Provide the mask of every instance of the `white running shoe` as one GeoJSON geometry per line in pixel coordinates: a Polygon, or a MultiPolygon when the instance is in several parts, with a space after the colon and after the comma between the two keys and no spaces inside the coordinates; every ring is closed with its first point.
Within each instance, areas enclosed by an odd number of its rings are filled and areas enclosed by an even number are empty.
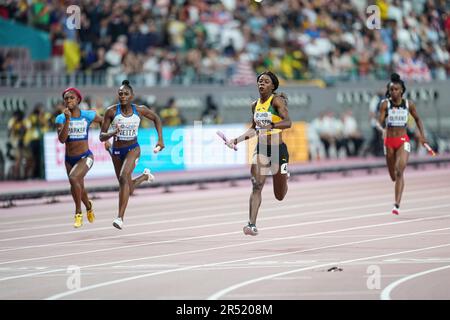
{"type": "Polygon", "coordinates": [[[143,172],[144,175],[148,175],[147,182],[153,182],[155,179],[155,177],[151,174],[150,169],[146,168],[145,168],[143,172]]]}
{"type": "Polygon", "coordinates": [[[116,228],[121,230],[123,226],[123,220],[119,217],[117,218],[113,221],[113,226],[116,228]]]}
{"type": "Polygon", "coordinates": [[[258,231],[255,224],[252,224],[248,223],[248,225],[244,226],[243,230],[244,234],[249,235],[256,236],[258,233],[258,231]]]}
{"type": "Polygon", "coordinates": [[[396,206],[394,206],[391,212],[391,213],[395,215],[399,215],[400,213],[399,207],[398,209],[396,206]]]}

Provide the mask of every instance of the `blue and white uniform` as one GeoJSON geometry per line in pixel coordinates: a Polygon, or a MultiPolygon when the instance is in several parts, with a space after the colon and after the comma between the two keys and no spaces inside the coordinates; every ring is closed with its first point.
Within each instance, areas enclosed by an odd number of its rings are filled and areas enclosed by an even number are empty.
{"type": "MultiPolygon", "coordinates": [[[[113,130],[119,129],[119,131],[115,137],[115,141],[130,141],[137,140],[138,131],[141,119],[138,112],[137,113],[136,105],[132,104],[132,109],[133,113],[129,116],[124,116],[121,111],[121,107],[118,103],[116,107],[116,112],[113,121],[111,122],[111,126],[113,130]]],[[[139,146],[137,142],[132,145],[120,148],[115,148],[113,144],[112,153],[115,156],[119,156],[122,161],[124,160],[128,152],[133,149],[139,146]]]]}
{"type": "MultiPolygon", "coordinates": [[[[90,110],[80,110],[80,117],[71,117],[69,123],[69,128],[68,137],[66,141],[67,142],[79,141],[88,139],[88,129],[90,125],[95,118],[97,112],[90,110]]],[[[64,124],[66,121],[65,115],[63,113],[56,116],[56,124],[64,124]]]]}
{"type": "MultiPolygon", "coordinates": [[[[71,117],[69,121],[69,125],[68,136],[66,143],[70,142],[88,140],[89,127],[96,116],[96,112],[91,110],[80,110],[80,117],[71,117]]],[[[76,156],[68,156],[66,153],[65,160],[73,167],[79,160],[93,154],[90,150],[86,151],[86,152],[76,156]]],[[[65,115],[62,113],[57,116],[55,120],[56,124],[60,124],[64,125],[66,121],[65,115]]]]}

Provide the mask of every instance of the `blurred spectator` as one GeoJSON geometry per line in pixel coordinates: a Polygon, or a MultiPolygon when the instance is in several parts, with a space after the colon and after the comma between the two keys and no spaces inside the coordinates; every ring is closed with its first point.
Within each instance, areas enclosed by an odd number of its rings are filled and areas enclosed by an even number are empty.
{"type": "Polygon", "coordinates": [[[314,125],[316,129],[324,148],[325,152],[325,157],[328,159],[334,157],[339,158],[341,148],[345,147],[345,142],[343,134],[343,124],[341,120],[335,117],[334,112],[330,111],[322,112],[317,120],[314,121],[314,125]]]}
{"type": "Polygon", "coordinates": [[[5,180],[5,157],[3,151],[3,149],[0,149],[0,181],[5,180]]]}
{"type": "Polygon", "coordinates": [[[164,108],[160,110],[160,115],[162,122],[163,126],[176,126],[184,124],[184,120],[179,109],[177,108],[175,97],[174,99],[173,97],[168,100],[167,104],[164,108]]]}
{"type": "Polygon", "coordinates": [[[52,131],[56,131],[56,125],[55,121],[56,117],[64,111],[65,107],[63,101],[59,100],[53,107],[53,111],[51,115],[52,115],[50,122],[50,127],[52,131]]]}
{"type": "Polygon", "coordinates": [[[55,23],[51,25],[50,32],[50,36],[52,44],[52,53],[51,51],[52,59],[52,72],[57,73],[63,72],[65,68],[64,61],[64,43],[65,35],[62,27],[60,23],[55,23]]]}
{"type": "Polygon", "coordinates": [[[137,82],[146,81],[155,84],[155,69],[160,70],[156,83],[166,85],[201,81],[221,83],[234,74],[236,78],[231,83],[242,85],[242,73],[257,74],[258,68],[274,70],[282,79],[297,80],[318,77],[330,80],[385,79],[390,72],[397,70],[406,80],[425,81],[432,79],[448,79],[450,70],[449,53],[450,20],[448,3],[444,1],[355,0],[351,1],[297,0],[265,0],[261,3],[235,0],[221,1],[186,0],[108,1],[85,0],[77,3],[81,8],[82,31],[68,29],[66,23],[66,5],[58,0],[34,1],[19,0],[0,5],[0,15],[51,32],[53,59],[53,70],[61,70],[60,48],[62,39],[78,42],[82,64],[72,63],[76,71],[84,71],[94,64],[108,70],[107,85],[116,85],[125,69],[136,60],[145,65],[137,82]],[[381,9],[382,29],[371,31],[365,27],[367,16],[366,9],[368,4],[375,4],[381,9]],[[227,70],[227,75],[214,77],[216,65],[227,70]],[[128,56],[116,46],[125,38],[123,45],[133,53],[128,56]],[[194,54],[201,65],[193,66],[188,63],[194,54]],[[98,51],[100,47],[104,47],[106,67],[98,51]],[[146,56],[148,49],[155,49],[157,58],[146,56]],[[152,74],[146,77],[147,69],[152,74]]]}
{"type": "Polygon", "coordinates": [[[25,157],[25,151],[24,138],[27,130],[24,119],[24,113],[20,110],[16,110],[13,114],[12,118],[8,122],[8,134],[7,153],[9,157],[13,162],[11,169],[11,172],[7,175],[11,178],[16,180],[24,177],[23,168],[24,161],[25,157]]]}
{"type": "Polygon", "coordinates": [[[111,66],[106,60],[105,55],[106,53],[104,48],[100,46],[97,50],[96,55],[96,60],[94,63],[90,64],[88,68],[92,71],[95,72],[104,72],[111,66]]]}
{"type": "Polygon", "coordinates": [[[39,103],[40,104],[36,104],[31,114],[25,119],[26,131],[24,138],[26,165],[26,178],[44,178],[43,151],[43,136],[50,128],[51,114],[44,111],[44,105],[39,103]]]}
{"type": "Polygon", "coordinates": [[[371,139],[364,153],[366,155],[369,153],[377,157],[383,156],[383,140],[380,131],[376,128],[376,124],[378,120],[379,116],[379,112],[382,100],[385,99],[385,89],[380,89],[371,99],[369,103],[369,116],[370,126],[372,129],[372,134],[371,139]]]}
{"type": "Polygon", "coordinates": [[[144,58],[143,63],[144,81],[144,85],[149,87],[154,86],[156,85],[158,81],[159,63],[159,58],[156,51],[152,48],[149,48],[145,57],[144,58]]]}
{"type": "Polygon", "coordinates": [[[4,57],[0,54],[0,84],[4,85],[5,84],[6,84],[7,79],[10,78],[12,82],[15,82],[15,79],[17,79],[17,76],[14,69],[14,57],[12,53],[13,52],[7,52],[4,57]]]}
{"type": "Polygon", "coordinates": [[[222,120],[219,114],[219,112],[218,108],[211,95],[207,95],[206,100],[206,106],[202,113],[201,117],[202,123],[206,125],[211,124],[218,124],[222,123],[222,120]]]}
{"type": "Polygon", "coordinates": [[[359,130],[357,122],[353,115],[352,110],[348,110],[342,114],[343,132],[343,143],[348,157],[354,157],[359,156],[360,150],[364,142],[364,139],[360,130],[359,130]]]}

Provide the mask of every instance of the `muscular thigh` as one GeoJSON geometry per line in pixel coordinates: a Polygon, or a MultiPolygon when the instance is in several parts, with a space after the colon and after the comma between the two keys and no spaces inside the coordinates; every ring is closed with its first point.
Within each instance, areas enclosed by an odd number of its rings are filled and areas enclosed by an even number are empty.
{"type": "Polygon", "coordinates": [[[93,165],[93,160],[94,162],[92,155],[87,157],[81,159],[72,167],[71,168],[70,165],[66,163],[66,170],[68,170],[68,176],[84,177],[93,165]],[[68,168],[70,167],[70,171],[68,168]]]}
{"type": "Polygon", "coordinates": [[[122,167],[120,173],[120,175],[127,175],[132,173],[137,164],[137,162],[140,156],[140,147],[136,147],[128,152],[123,162],[122,167]]]}

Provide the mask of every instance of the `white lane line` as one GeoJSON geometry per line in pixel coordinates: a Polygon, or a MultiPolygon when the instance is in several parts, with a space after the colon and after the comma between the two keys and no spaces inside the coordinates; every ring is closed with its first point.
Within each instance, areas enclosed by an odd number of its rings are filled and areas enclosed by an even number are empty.
{"type": "MultiPolygon", "coordinates": [[[[225,217],[244,214],[248,212],[248,210],[231,213],[227,213],[205,216],[174,219],[170,219],[133,224],[127,224],[125,228],[137,227],[167,223],[173,223],[197,220],[200,219],[218,217],[225,217]]],[[[93,228],[52,233],[40,234],[34,235],[0,239],[0,242],[14,241],[28,239],[56,236],[69,234],[73,235],[75,231],[77,234],[91,232],[95,232],[105,230],[112,230],[111,226],[107,227],[93,228]]],[[[263,210],[269,212],[273,210],[280,211],[278,210],[314,207],[323,204],[323,200],[315,202],[302,203],[293,205],[287,205],[278,203],[274,203],[274,206],[264,207],[263,210]]],[[[387,197],[391,197],[392,195],[372,195],[361,197],[360,195],[352,194],[357,197],[353,201],[353,203],[369,200],[374,201],[372,200],[384,199],[387,197]]],[[[160,213],[160,215],[175,213],[177,214],[182,213],[204,211],[210,211],[210,208],[203,208],[202,210],[190,209],[184,211],[181,209],[171,212],[160,213]]],[[[327,205],[334,204],[344,204],[349,202],[348,198],[337,197],[337,200],[327,200],[327,205]]],[[[420,195],[424,196],[428,193],[433,194],[437,193],[433,190],[427,190],[425,191],[411,192],[410,195],[420,195]]],[[[447,196],[438,196],[433,198],[425,198],[425,201],[447,199],[447,196]]],[[[417,198],[408,202],[409,203],[422,202],[424,198],[417,198]]],[[[216,208],[213,210],[224,209],[236,206],[225,206],[216,208]]],[[[108,237],[105,239],[109,239],[112,237],[108,237]]],[[[319,199],[324,197],[320,196],[319,199]]],[[[353,209],[350,206],[349,209],[353,209]]],[[[93,239],[89,239],[90,242],[93,239]]]]}
{"type": "MultiPolygon", "coordinates": [[[[327,181],[325,187],[322,181],[317,182],[317,185],[311,186],[311,182],[309,180],[306,191],[311,191],[311,194],[317,194],[316,188],[320,190],[322,194],[324,193],[332,195],[336,193],[332,190],[329,190],[328,185],[332,183],[333,190],[336,186],[340,192],[342,189],[341,184],[348,185],[349,181],[347,180],[333,180],[331,181],[327,181]]],[[[54,221],[59,217],[28,219],[23,219],[12,221],[8,221],[2,222],[1,226],[13,224],[13,225],[18,224],[32,222],[37,222],[54,221]]],[[[364,185],[358,187],[358,191],[364,188],[373,189],[373,182],[381,182],[387,179],[385,177],[372,176],[369,180],[358,181],[364,183],[364,185]]],[[[304,184],[302,184],[299,189],[301,196],[308,197],[309,192],[305,194],[304,184]]],[[[187,197],[187,201],[197,202],[205,197],[200,198],[191,196],[187,197]]],[[[408,185],[414,185],[417,177],[413,176],[408,178],[408,185]]],[[[425,191],[429,189],[422,179],[420,182],[420,189],[425,191]]],[[[126,219],[135,219],[144,217],[148,215],[143,214],[131,216],[126,219]]],[[[148,205],[139,205],[142,203],[138,201],[134,207],[136,209],[144,208],[148,205]]],[[[242,191],[235,191],[239,196],[248,197],[248,194],[243,194],[242,191]]],[[[415,174],[419,176],[425,175],[428,176],[432,176],[433,174],[422,172],[421,174],[417,173],[415,174]]],[[[116,210],[116,205],[110,208],[102,209],[102,211],[111,210],[116,210]]],[[[175,195],[176,198],[186,198],[186,196],[181,194],[179,195],[175,195]]],[[[429,186],[435,188],[439,188],[440,186],[430,183],[429,186]]],[[[435,174],[442,178],[443,174],[444,173],[440,172],[435,174]]],[[[293,191],[295,192],[298,190],[292,188],[289,193],[291,196],[293,191]]],[[[363,177],[352,178],[352,182],[356,182],[353,180],[358,180],[363,177]]],[[[166,204],[157,202],[154,205],[159,206],[166,204]]],[[[169,200],[178,203],[178,201],[171,199],[169,200]]],[[[227,189],[227,193],[231,192],[227,189]]],[[[175,205],[174,209],[179,205],[175,205]]],[[[447,184],[442,185],[447,187],[447,184]]],[[[5,230],[0,230],[1,232],[5,230]]]]}
{"type": "Polygon", "coordinates": [[[401,284],[405,282],[421,276],[422,276],[435,272],[443,270],[448,269],[450,268],[450,265],[446,265],[448,266],[445,266],[428,270],[410,275],[400,279],[390,284],[385,288],[383,290],[380,295],[380,299],[383,300],[391,300],[391,294],[392,290],[401,284]]]}
{"type": "MultiPolygon", "coordinates": [[[[41,260],[78,255],[100,252],[111,251],[115,251],[121,249],[133,248],[152,245],[156,244],[171,243],[189,240],[201,239],[234,234],[240,234],[240,231],[208,235],[207,235],[184,238],[169,240],[158,241],[132,245],[85,251],[63,254],[57,255],[23,259],[0,262],[0,265],[2,265],[20,262],[41,260]]],[[[321,224],[321,223],[341,221],[359,219],[371,216],[379,216],[386,215],[385,211],[373,214],[354,217],[338,218],[330,219],[294,224],[289,224],[265,228],[268,230],[294,227],[302,225],[321,224]]],[[[450,207],[450,204],[447,205],[433,206],[403,210],[403,212],[410,212],[423,210],[443,208],[450,207]]],[[[348,210],[348,208],[342,208],[334,210],[323,210],[324,212],[328,212],[348,210]]],[[[212,224],[209,226],[215,226],[220,225],[217,223],[216,224],[212,224]]],[[[276,220],[279,216],[271,218],[276,220]]],[[[230,224],[230,222],[225,222],[224,224],[230,224]]],[[[448,216],[440,216],[444,218],[448,216]]],[[[426,220],[430,217],[422,219],[426,220]]],[[[206,226],[201,226],[199,227],[203,228],[206,226]]]]}
{"type": "MultiPolygon", "coordinates": [[[[445,217],[449,217],[450,215],[445,215],[443,216],[437,216],[410,220],[368,225],[348,228],[334,230],[301,235],[276,238],[265,240],[259,240],[252,242],[248,242],[224,246],[215,247],[204,249],[186,251],[154,256],[150,256],[124,260],[117,260],[112,262],[90,265],[79,267],[82,268],[87,268],[112,265],[120,263],[125,263],[145,260],[166,257],[177,256],[187,254],[198,253],[223,249],[266,243],[271,243],[277,241],[292,240],[326,234],[366,229],[376,227],[387,226],[408,223],[438,219],[445,217]]],[[[3,281],[16,279],[51,273],[65,271],[65,269],[59,269],[42,272],[20,275],[3,278],[0,278],[0,282],[3,281]]],[[[199,237],[195,237],[196,239],[201,238],[208,238],[213,236],[217,236],[221,237],[225,235],[229,235],[231,233],[225,233],[223,234],[207,235],[199,237]]],[[[180,239],[178,240],[172,240],[171,242],[183,241],[187,239],[180,239]]],[[[351,217],[349,218],[345,218],[345,220],[352,220],[356,217],[351,217]]],[[[233,234],[239,233],[241,232],[233,232],[233,234]]],[[[320,224],[320,221],[315,222],[320,224]]],[[[246,259],[242,260],[246,262],[246,259]]]]}
{"type": "MultiPolygon", "coordinates": [[[[246,286],[251,285],[263,281],[304,271],[336,265],[340,265],[347,264],[360,261],[364,261],[374,259],[408,253],[418,252],[442,248],[450,246],[450,243],[440,245],[416,249],[402,251],[386,254],[372,256],[348,260],[338,261],[306,267],[301,268],[284,272],[277,273],[268,275],[250,280],[244,281],[228,287],[215,293],[207,298],[207,300],[217,300],[231,292],[246,286]]],[[[438,230],[445,230],[443,229],[436,229],[434,230],[428,230],[423,232],[419,232],[414,234],[407,234],[408,236],[421,234],[438,230]]],[[[60,298],[57,295],[56,299],[60,298]]]]}
{"type": "MultiPolygon", "coordinates": [[[[152,207],[156,206],[159,212],[150,215],[146,213],[136,214],[127,217],[127,221],[151,217],[153,218],[159,216],[166,216],[172,214],[186,213],[206,211],[210,211],[212,209],[204,204],[209,202],[202,200],[202,207],[198,208],[191,208],[192,206],[185,202],[181,209],[179,204],[173,205],[169,208],[152,203],[152,207]]],[[[234,208],[241,205],[244,200],[239,198],[248,198],[248,195],[241,192],[237,196],[233,196],[234,203],[230,204],[217,206],[217,199],[209,201],[210,202],[214,204],[214,209],[223,209],[234,208]]],[[[308,200],[315,199],[323,199],[323,194],[317,194],[317,190],[305,194],[304,190],[299,189],[297,190],[291,190],[289,196],[296,197],[308,198],[308,200]]],[[[41,229],[53,226],[68,226],[68,222],[51,225],[43,226],[25,227],[21,228],[0,230],[0,233],[19,231],[24,231],[41,229]]],[[[135,211],[146,209],[148,209],[148,204],[135,206],[131,207],[135,211]]],[[[422,186],[419,188],[411,190],[415,193],[422,190],[425,192],[431,193],[429,189],[422,186]]],[[[28,220],[30,222],[38,222],[42,223],[46,220],[53,220],[58,217],[53,218],[28,220]]],[[[272,204],[278,204],[280,202],[270,198],[265,203],[272,204]]],[[[361,195],[373,193],[371,189],[366,190],[362,190],[361,195]]],[[[115,210],[116,206],[109,208],[101,208],[101,212],[112,210],[115,210]]],[[[96,222],[103,222],[110,221],[110,219],[103,218],[105,219],[97,219],[96,222]]],[[[20,223],[27,222],[27,220],[20,220],[13,223],[20,223]]],[[[441,187],[434,185],[435,190],[441,190],[441,187]]],[[[337,192],[331,192],[330,196],[336,196],[337,192]]],[[[2,226],[12,222],[6,222],[1,224],[2,226]]],[[[230,196],[230,195],[227,191],[227,195],[230,196]]],[[[342,187],[341,189],[338,191],[342,191],[342,187]]],[[[93,229],[94,231],[99,229],[93,229]]]]}
{"type": "MultiPolygon", "coordinates": [[[[351,242],[340,244],[314,248],[279,254],[262,257],[257,257],[212,263],[198,265],[174,269],[144,274],[137,276],[129,277],[100,283],[74,290],[68,291],[53,295],[44,300],[57,300],[71,295],[90,290],[112,285],[149,277],[176,272],[220,265],[239,262],[246,261],[268,257],[283,256],[326,249],[359,244],[402,237],[413,236],[443,230],[450,229],[450,228],[445,228],[398,235],[367,240],[351,242]]],[[[358,261],[369,260],[374,258],[397,255],[399,254],[415,252],[450,246],[450,243],[443,245],[411,250],[403,251],[387,254],[343,261],[317,265],[310,267],[293,270],[286,272],[278,273],[243,282],[227,288],[209,297],[208,300],[215,300],[228,293],[238,288],[257,282],[302,271],[338,264],[343,264],[358,261]]]]}

